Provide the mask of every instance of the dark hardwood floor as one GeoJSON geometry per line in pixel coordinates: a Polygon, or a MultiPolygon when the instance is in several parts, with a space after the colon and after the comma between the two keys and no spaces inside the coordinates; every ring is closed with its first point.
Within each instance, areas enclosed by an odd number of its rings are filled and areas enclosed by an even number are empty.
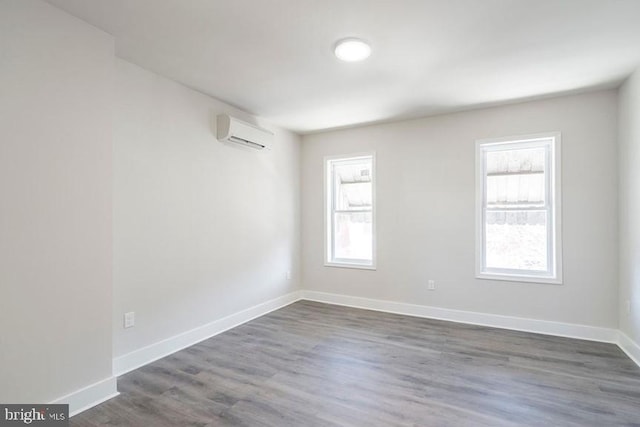
{"type": "Polygon", "coordinates": [[[640,369],[615,345],[548,336],[410,317],[301,301],[250,322],[120,377],[118,382],[121,395],[72,418],[71,426],[293,426],[595,426],[640,425],[640,369]]]}

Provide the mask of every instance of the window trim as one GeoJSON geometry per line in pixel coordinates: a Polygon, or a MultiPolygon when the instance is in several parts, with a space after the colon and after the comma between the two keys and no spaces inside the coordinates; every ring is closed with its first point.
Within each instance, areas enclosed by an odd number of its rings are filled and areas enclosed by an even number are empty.
{"type": "Polygon", "coordinates": [[[329,267],[348,268],[368,270],[377,270],[376,223],[376,154],[373,150],[372,152],[361,152],[348,154],[325,156],[324,159],[324,228],[323,232],[324,248],[324,266],[329,267]],[[330,162],[338,160],[354,160],[371,156],[372,168],[371,173],[372,195],[372,256],[371,263],[365,262],[359,262],[355,260],[337,259],[331,260],[331,253],[333,238],[333,218],[332,203],[329,199],[333,190],[330,191],[332,184],[332,174],[330,170],[330,162]]]}
{"type": "Polygon", "coordinates": [[[562,176],[561,165],[561,132],[546,132],[542,133],[506,137],[482,139],[476,141],[476,257],[476,278],[481,279],[548,284],[555,284],[559,285],[563,283],[562,254],[562,211],[561,180],[562,176]],[[523,273],[522,270],[503,271],[499,272],[484,270],[484,229],[485,169],[483,158],[484,148],[488,146],[504,146],[509,144],[520,145],[546,139],[552,139],[550,153],[551,158],[548,162],[550,166],[548,186],[548,203],[550,207],[552,233],[550,235],[552,241],[548,241],[548,255],[550,247],[553,251],[553,258],[549,258],[553,262],[554,274],[550,275],[532,274],[523,273]]]}

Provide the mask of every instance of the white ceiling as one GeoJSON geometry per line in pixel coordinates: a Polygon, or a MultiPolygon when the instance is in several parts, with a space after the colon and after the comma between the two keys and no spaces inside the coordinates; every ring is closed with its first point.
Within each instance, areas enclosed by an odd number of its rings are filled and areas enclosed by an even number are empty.
{"type": "Polygon", "coordinates": [[[640,0],[47,0],[115,36],[117,55],[291,130],[303,133],[363,123],[429,115],[554,94],[616,86],[640,64],[640,0]],[[331,54],[335,41],[348,35],[367,39],[373,47],[372,57],[361,63],[342,63],[331,54]]]}

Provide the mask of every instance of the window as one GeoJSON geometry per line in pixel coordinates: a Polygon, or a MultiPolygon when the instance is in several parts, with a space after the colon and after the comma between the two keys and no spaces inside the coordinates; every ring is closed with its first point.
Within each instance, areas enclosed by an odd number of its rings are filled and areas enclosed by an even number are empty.
{"type": "Polygon", "coordinates": [[[558,284],[562,282],[561,260],[560,133],[550,133],[523,137],[477,141],[476,149],[477,165],[477,249],[476,274],[478,278],[558,284]]]}
{"type": "Polygon", "coordinates": [[[326,215],[325,220],[326,236],[325,265],[358,268],[375,269],[375,193],[374,154],[364,154],[347,157],[333,158],[327,158],[325,162],[325,191],[326,215]]]}

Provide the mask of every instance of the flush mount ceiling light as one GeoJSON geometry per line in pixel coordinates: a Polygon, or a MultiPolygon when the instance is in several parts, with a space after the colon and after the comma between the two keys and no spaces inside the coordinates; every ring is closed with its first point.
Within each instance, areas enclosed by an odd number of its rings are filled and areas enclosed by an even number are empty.
{"type": "Polygon", "coordinates": [[[338,59],[348,62],[354,62],[363,60],[370,56],[371,52],[371,48],[365,41],[355,38],[345,38],[337,42],[335,46],[334,53],[338,59]]]}

